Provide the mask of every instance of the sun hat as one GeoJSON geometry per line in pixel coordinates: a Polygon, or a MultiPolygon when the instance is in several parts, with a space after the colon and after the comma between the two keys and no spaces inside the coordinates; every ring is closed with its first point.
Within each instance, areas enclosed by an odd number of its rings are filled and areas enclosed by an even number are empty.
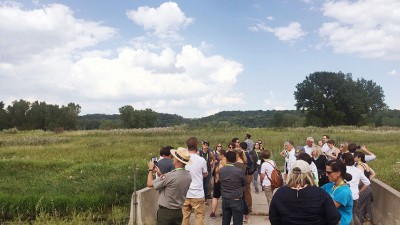
{"type": "Polygon", "coordinates": [[[311,172],[311,168],[309,164],[306,161],[302,160],[296,160],[292,166],[292,172],[298,174],[302,174],[311,172]]]}
{"type": "Polygon", "coordinates": [[[190,159],[190,155],[189,151],[186,148],[180,147],[176,150],[175,149],[171,149],[170,151],[173,156],[174,157],[181,162],[185,164],[190,164],[193,162],[190,159]]]}

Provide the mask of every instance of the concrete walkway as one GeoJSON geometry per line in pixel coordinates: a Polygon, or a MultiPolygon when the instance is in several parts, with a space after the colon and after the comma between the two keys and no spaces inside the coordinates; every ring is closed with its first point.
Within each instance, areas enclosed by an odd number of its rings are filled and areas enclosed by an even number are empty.
{"type": "MultiPolygon", "coordinates": [[[[253,211],[251,215],[250,216],[250,223],[243,223],[244,225],[248,224],[257,225],[270,225],[270,223],[268,219],[267,218],[268,211],[268,207],[266,199],[264,192],[260,191],[259,193],[255,193],[254,188],[253,186],[251,191],[253,203],[252,210],[253,211]]],[[[221,205],[222,201],[221,197],[218,202],[218,205],[216,213],[216,218],[214,219],[210,218],[211,208],[211,199],[208,200],[208,205],[206,205],[206,209],[205,222],[206,225],[221,225],[222,223],[222,216],[221,218],[220,214],[222,211],[221,205]]],[[[193,214],[191,216],[191,225],[195,225],[195,218],[193,214]]]]}

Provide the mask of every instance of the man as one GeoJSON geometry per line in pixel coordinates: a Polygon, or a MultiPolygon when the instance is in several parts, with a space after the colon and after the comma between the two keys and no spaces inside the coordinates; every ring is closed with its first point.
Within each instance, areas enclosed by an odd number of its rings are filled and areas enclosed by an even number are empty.
{"type": "Polygon", "coordinates": [[[325,152],[329,150],[328,144],[327,143],[330,139],[331,138],[327,135],[323,135],[322,140],[323,144],[321,148],[322,148],[322,151],[325,155],[325,152]]]}
{"type": "Polygon", "coordinates": [[[245,171],[233,165],[236,160],[236,153],[233,151],[228,151],[226,154],[227,165],[221,168],[220,173],[221,192],[222,198],[222,209],[223,213],[222,220],[222,225],[230,225],[231,219],[233,216],[233,225],[239,225],[243,224],[243,202],[242,200],[243,188],[246,184],[245,171]]]}
{"type": "Polygon", "coordinates": [[[201,157],[197,154],[198,140],[196,137],[191,137],[187,139],[186,143],[189,151],[192,164],[186,165],[185,169],[189,171],[192,179],[189,189],[187,193],[185,202],[182,209],[183,217],[182,225],[189,225],[190,217],[193,209],[195,214],[196,220],[196,225],[204,225],[205,211],[205,207],[203,183],[203,178],[208,175],[207,169],[207,165],[205,159],[201,157]]]}
{"type": "Polygon", "coordinates": [[[306,145],[304,147],[305,152],[311,156],[312,156],[312,152],[314,145],[315,147],[314,140],[312,137],[307,137],[306,141],[306,145]]]}
{"type": "Polygon", "coordinates": [[[165,146],[160,148],[160,160],[158,160],[157,165],[160,174],[157,174],[160,176],[161,174],[165,174],[171,171],[175,168],[171,159],[172,157],[170,150],[174,148],[171,146],[165,146]]]}
{"type": "Polygon", "coordinates": [[[254,146],[254,144],[253,140],[249,139],[251,138],[251,135],[247,133],[245,136],[245,141],[243,141],[247,143],[247,151],[250,152],[248,151],[253,150],[254,146]]]}
{"type": "Polygon", "coordinates": [[[284,150],[280,152],[280,155],[285,158],[284,173],[284,182],[286,182],[288,171],[291,171],[292,167],[290,166],[296,161],[296,157],[295,155],[296,151],[294,145],[295,144],[291,141],[288,141],[284,143],[284,150]]]}
{"type": "Polygon", "coordinates": [[[209,188],[210,184],[211,177],[213,170],[214,172],[215,164],[215,158],[213,153],[209,148],[209,142],[204,140],[202,143],[202,149],[199,150],[199,155],[206,160],[207,166],[207,170],[208,174],[207,176],[203,178],[203,186],[205,197],[205,203],[207,206],[207,199],[211,199],[211,196],[209,192],[211,192],[209,188]]]}
{"type": "Polygon", "coordinates": [[[153,187],[160,192],[158,201],[159,208],[157,214],[157,225],[173,224],[174,225],[181,225],[183,217],[182,212],[182,207],[185,200],[188,189],[192,179],[189,172],[184,169],[184,166],[191,163],[190,159],[190,155],[187,149],[180,147],[176,150],[171,150],[173,157],[173,164],[176,169],[168,173],[162,175],[154,180],[153,179],[153,173],[157,172],[158,168],[153,166],[155,165],[151,160],[148,164],[148,170],[147,187],[153,187]]]}

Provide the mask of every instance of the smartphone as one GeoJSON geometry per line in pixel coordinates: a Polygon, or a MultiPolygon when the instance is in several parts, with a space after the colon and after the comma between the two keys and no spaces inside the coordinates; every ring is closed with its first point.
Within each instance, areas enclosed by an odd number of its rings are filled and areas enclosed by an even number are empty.
{"type": "Polygon", "coordinates": [[[157,165],[157,161],[158,161],[157,157],[152,157],[151,160],[154,164],[155,165],[157,165]]]}

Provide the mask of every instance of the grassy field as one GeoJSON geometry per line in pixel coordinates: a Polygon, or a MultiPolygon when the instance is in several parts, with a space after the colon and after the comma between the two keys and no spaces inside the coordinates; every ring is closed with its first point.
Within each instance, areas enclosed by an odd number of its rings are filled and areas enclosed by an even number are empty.
{"type": "Polygon", "coordinates": [[[369,164],[377,173],[377,177],[394,188],[400,191],[400,160],[397,153],[400,145],[400,130],[389,128],[376,129],[372,128],[339,127],[323,128],[262,129],[228,128],[215,128],[193,129],[182,127],[174,128],[158,128],[142,130],[79,131],[58,133],[40,131],[19,132],[4,131],[0,133],[0,222],[7,221],[28,221],[35,220],[35,224],[67,224],[127,224],[129,213],[130,198],[134,187],[133,174],[135,166],[138,168],[137,187],[139,189],[145,186],[146,173],[146,165],[151,156],[158,156],[158,149],[164,145],[183,146],[187,137],[196,136],[200,140],[207,139],[213,147],[218,143],[222,143],[225,148],[233,137],[243,138],[245,133],[251,133],[253,140],[262,139],[265,147],[273,152],[273,158],[282,166],[283,160],[277,153],[282,150],[284,141],[291,140],[297,145],[304,145],[307,136],[312,136],[316,139],[321,138],[323,134],[327,134],[338,143],[348,141],[363,144],[379,158],[369,164]]]}

